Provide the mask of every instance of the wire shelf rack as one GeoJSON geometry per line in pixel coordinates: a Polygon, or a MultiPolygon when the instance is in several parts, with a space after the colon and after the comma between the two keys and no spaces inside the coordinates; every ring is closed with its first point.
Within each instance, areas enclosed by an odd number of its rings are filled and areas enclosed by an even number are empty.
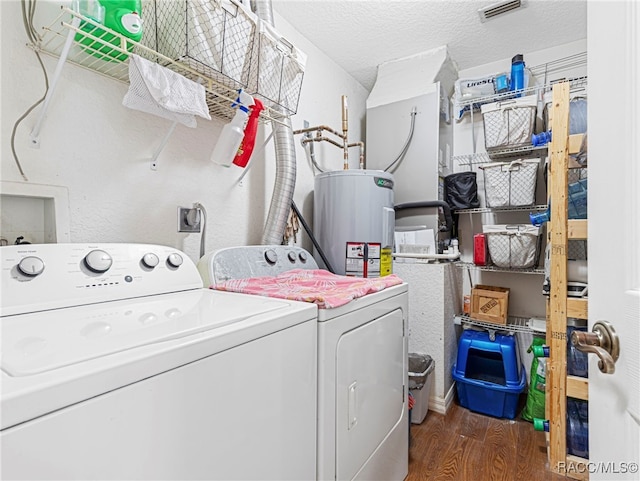
{"type": "Polygon", "coordinates": [[[533,145],[529,145],[520,147],[493,151],[491,153],[481,152],[473,154],[464,154],[453,157],[453,161],[462,166],[466,165],[471,166],[494,162],[497,160],[518,157],[543,157],[547,155],[548,151],[548,145],[534,147],[533,145]]]}
{"type": "Polygon", "coordinates": [[[456,210],[455,212],[459,214],[493,213],[524,212],[534,212],[544,211],[547,209],[547,205],[533,205],[529,206],[523,206],[497,207],[489,207],[469,209],[456,210]]]}
{"type": "Polygon", "coordinates": [[[478,327],[489,331],[489,336],[492,341],[495,340],[495,336],[496,332],[505,332],[509,334],[514,334],[519,332],[526,333],[538,332],[530,327],[530,318],[514,316],[508,316],[506,325],[490,323],[473,319],[468,314],[454,315],[454,324],[458,325],[478,327]]]}
{"type": "MultiPolygon", "coordinates": [[[[33,49],[59,58],[64,55],[66,61],[124,83],[129,83],[128,56],[134,54],[161,65],[187,78],[204,86],[206,91],[206,102],[211,116],[227,120],[234,116],[235,110],[232,105],[236,99],[238,89],[248,87],[242,82],[232,78],[221,72],[217,73],[210,69],[205,73],[186,62],[182,62],[162,54],[144,44],[144,40],[138,43],[67,7],[61,7],[61,12],[50,25],[43,27],[44,32],[40,41],[35,45],[29,45],[33,49]],[[65,49],[65,44],[70,36],[74,36],[71,48],[65,49]]],[[[260,115],[260,122],[273,121],[284,122],[286,116],[292,113],[291,109],[285,108],[269,100],[260,115]]],[[[258,92],[248,92],[259,96],[258,92]]]]}
{"type": "Polygon", "coordinates": [[[544,268],[532,267],[534,268],[504,268],[491,265],[489,266],[479,266],[475,264],[471,263],[462,262],[458,262],[457,265],[458,267],[483,271],[494,272],[510,273],[527,274],[544,274],[545,272],[544,268]]]}
{"type": "Polygon", "coordinates": [[[551,89],[555,83],[566,81],[570,82],[570,90],[582,88],[587,85],[587,76],[565,79],[542,85],[533,86],[520,90],[516,93],[512,91],[464,100],[460,100],[458,104],[461,109],[468,106],[478,110],[481,105],[516,98],[517,95],[522,97],[535,94],[546,91],[551,89]]]}

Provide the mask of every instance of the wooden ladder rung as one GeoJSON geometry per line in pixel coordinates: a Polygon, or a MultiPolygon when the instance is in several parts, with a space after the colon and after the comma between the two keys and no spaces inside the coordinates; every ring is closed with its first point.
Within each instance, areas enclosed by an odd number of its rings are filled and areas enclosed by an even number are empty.
{"type": "Polygon", "coordinates": [[[575,219],[573,220],[568,220],[568,239],[575,240],[583,240],[587,239],[588,227],[588,221],[585,219],[575,219]]]}
{"type": "Polygon", "coordinates": [[[583,140],[584,134],[573,134],[568,137],[568,153],[571,154],[577,154],[580,150],[581,145],[583,140]]]}
{"type": "Polygon", "coordinates": [[[588,299],[584,298],[567,298],[567,317],[575,318],[580,319],[588,319],[588,299]]]}
{"type": "Polygon", "coordinates": [[[567,392],[567,396],[570,397],[587,401],[588,399],[588,379],[586,378],[575,376],[567,376],[567,384],[566,388],[567,392]]]}

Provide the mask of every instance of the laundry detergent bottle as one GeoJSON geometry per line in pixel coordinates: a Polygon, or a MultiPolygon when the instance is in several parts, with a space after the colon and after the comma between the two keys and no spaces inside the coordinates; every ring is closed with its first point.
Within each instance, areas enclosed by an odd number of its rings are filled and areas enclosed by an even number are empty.
{"type": "Polygon", "coordinates": [[[231,121],[224,126],[212,153],[211,157],[211,161],[222,166],[229,167],[234,160],[244,137],[245,125],[247,121],[250,107],[254,105],[254,100],[252,96],[240,89],[238,97],[232,106],[237,106],[236,112],[231,121]]]}
{"type": "Polygon", "coordinates": [[[106,61],[125,61],[128,57],[128,53],[133,50],[134,44],[126,41],[126,52],[121,52],[121,36],[137,42],[141,40],[143,32],[142,7],[142,0],[76,0],[73,8],[82,15],[114,32],[114,34],[88,21],[81,22],[80,27],[81,31],[76,34],[75,40],[94,56],[106,61]],[[90,35],[101,40],[95,40],[88,35],[90,35]]]}

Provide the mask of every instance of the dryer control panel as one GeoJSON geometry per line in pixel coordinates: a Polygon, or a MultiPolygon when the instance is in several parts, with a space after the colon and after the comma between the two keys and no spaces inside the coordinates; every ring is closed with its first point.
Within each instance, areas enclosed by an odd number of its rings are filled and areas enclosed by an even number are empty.
{"type": "Polygon", "coordinates": [[[195,265],[187,255],[176,249],[166,246],[143,244],[25,244],[1,247],[0,252],[2,261],[1,288],[2,305],[0,309],[0,315],[4,316],[146,296],[201,288],[203,284],[195,265]]]}
{"type": "Polygon", "coordinates": [[[227,248],[212,252],[202,257],[198,263],[198,269],[204,281],[204,285],[208,287],[224,281],[265,276],[274,276],[293,269],[319,269],[313,257],[309,252],[302,248],[294,246],[274,245],[261,245],[259,246],[244,246],[227,248]]]}

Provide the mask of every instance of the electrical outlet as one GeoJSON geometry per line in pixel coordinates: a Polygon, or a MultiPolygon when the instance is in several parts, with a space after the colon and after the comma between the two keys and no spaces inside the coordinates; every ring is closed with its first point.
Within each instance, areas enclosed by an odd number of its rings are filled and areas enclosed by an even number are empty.
{"type": "Polygon", "coordinates": [[[191,207],[193,208],[178,207],[178,232],[195,233],[201,232],[201,213],[200,209],[191,207]]]}

